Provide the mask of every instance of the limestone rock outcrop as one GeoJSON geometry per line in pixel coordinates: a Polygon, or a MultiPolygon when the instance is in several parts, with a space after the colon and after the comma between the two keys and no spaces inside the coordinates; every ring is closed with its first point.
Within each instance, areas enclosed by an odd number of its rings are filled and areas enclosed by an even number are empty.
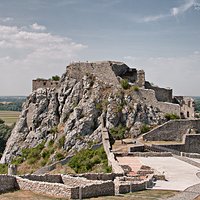
{"type": "Polygon", "coordinates": [[[160,124],[165,121],[164,114],[161,108],[156,107],[155,101],[147,100],[144,94],[149,92],[144,89],[144,74],[140,71],[130,68],[123,63],[109,61],[100,63],[76,63],[69,66],[56,87],[50,88],[43,87],[33,91],[24,104],[20,118],[12,132],[10,137],[7,142],[6,148],[1,159],[1,163],[9,163],[15,156],[20,155],[23,148],[30,148],[35,146],[42,142],[48,143],[51,140],[57,141],[64,136],[64,142],[63,149],[69,152],[78,151],[87,146],[90,141],[97,143],[101,142],[101,127],[105,125],[108,129],[121,125],[125,127],[129,135],[137,136],[140,132],[140,127],[144,124],[155,125],[160,124]],[[135,84],[139,89],[131,87],[125,91],[118,80],[128,78],[130,86],[135,84]],[[53,131],[56,127],[58,131],[53,131]]]}

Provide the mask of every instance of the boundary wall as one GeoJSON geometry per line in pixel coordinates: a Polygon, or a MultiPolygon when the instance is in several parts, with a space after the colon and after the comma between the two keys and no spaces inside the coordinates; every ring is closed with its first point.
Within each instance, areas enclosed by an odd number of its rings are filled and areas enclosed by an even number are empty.
{"type": "Polygon", "coordinates": [[[143,139],[149,141],[182,141],[183,135],[187,133],[188,129],[194,129],[198,131],[196,132],[200,132],[200,119],[186,120],[188,119],[182,119],[178,120],[172,120],[165,123],[155,128],[143,135],[143,139]]]}

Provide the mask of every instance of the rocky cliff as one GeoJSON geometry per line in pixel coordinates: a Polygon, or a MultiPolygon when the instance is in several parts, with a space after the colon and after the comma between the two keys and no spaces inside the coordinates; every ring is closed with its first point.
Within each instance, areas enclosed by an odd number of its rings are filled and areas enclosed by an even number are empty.
{"type": "Polygon", "coordinates": [[[61,137],[64,138],[62,148],[68,152],[78,151],[83,148],[88,146],[91,142],[96,143],[101,142],[101,127],[105,126],[109,129],[113,127],[121,126],[126,127],[126,136],[140,134],[140,129],[143,124],[157,125],[164,121],[164,112],[149,101],[147,102],[144,93],[143,85],[144,79],[142,71],[133,70],[123,63],[117,62],[103,62],[99,63],[77,63],[69,65],[66,71],[62,76],[58,86],[53,88],[39,88],[33,91],[24,104],[20,118],[12,132],[10,137],[7,142],[6,148],[1,159],[1,163],[8,163],[17,155],[21,155],[22,149],[34,147],[43,142],[46,146],[50,141],[58,142],[61,137]],[[120,83],[123,78],[126,78],[130,81],[128,87],[124,89],[120,83]]]}

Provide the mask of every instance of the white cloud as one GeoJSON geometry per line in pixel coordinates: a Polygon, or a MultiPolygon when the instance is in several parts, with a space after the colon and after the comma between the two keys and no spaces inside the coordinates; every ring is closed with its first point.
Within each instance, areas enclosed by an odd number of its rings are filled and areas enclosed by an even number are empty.
{"type": "Polygon", "coordinates": [[[184,4],[180,5],[179,7],[175,7],[170,10],[171,17],[172,16],[176,16],[180,14],[182,14],[191,8],[194,7],[195,3],[195,0],[186,0],[184,4]]]}
{"type": "Polygon", "coordinates": [[[0,18],[0,21],[3,22],[8,22],[13,20],[14,19],[10,17],[6,17],[4,18],[0,18]]]}
{"type": "Polygon", "coordinates": [[[65,66],[70,62],[77,59],[77,54],[88,46],[82,45],[84,44],[77,43],[70,39],[69,38],[51,34],[51,33],[44,32],[24,31],[21,27],[0,25],[0,71],[1,69],[0,78],[0,87],[1,95],[12,95],[27,94],[31,92],[31,80],[34,78],[41,77],[48,78],[55,74],[62,74],[65,70],[65,66]]]}
{"type": "Polygon", "coordinates": [[[40,25],[36,23],[35,23],[30,26],[33,30],[40,31],[45,31],[46,29],[46,27],[42,25],[40,25]]]}
{"type": "Polygon", "coordinates": [[[169,17],[174,17],[182,14],[189,10],[189,9],[194,8],[195,10],[199,10],[200,8],[200,2],[199,4],[198,0],[185,0],[185,2],[181,5],[177,7],[174,7],[170,9],[169,13],[165,14],[154,15],[150,16],[146,16],[136,21],[141,22],[152,22],[157,21],[168,18],[169,17]]]}
{"type": "Polygon", "coordinates": [[[169,15],[165,15],[159,14],[161,15],[147,16],[137,21],[142,22],[151,22],[160,20],[164,18],[169,17],[169,15]]]}
{"type": "Polygon", "coordinates": [[[146,79],[162,87],[169,87],[173,88],[176,95],[190,95],[192,96],[200,94],[200,88],[199,90],[200,81],[199,77],[200,71],[199,62],[200,64],[200,55],[199,51],[196,51],[190,55],[183,57],[136,57],[128,56],[124,57],[124,61],[130,66],[140,69],[144,69],[146,73],[146,79]]]}

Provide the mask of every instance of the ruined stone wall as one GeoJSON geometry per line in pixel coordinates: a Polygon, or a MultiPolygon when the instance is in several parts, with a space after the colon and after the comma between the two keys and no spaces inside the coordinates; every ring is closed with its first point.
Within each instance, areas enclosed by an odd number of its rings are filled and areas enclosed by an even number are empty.
{"type": "Polygon", "coordinates": [[[125,177],[124,180],[121,178],[115,180],[115,185],[116,187],[115,186],[116,191],[114,191],[118,194],[123,194],[131,192],[141,191],[147,189],[149,185],[152,185],[152,181],[151,177],[146,180],[140,181],[127,181],[125,177]]]}
{"type": "Polygon", "coordinates": [[[107,181],[97,184],[99,183],[94,183],[90,185],[83,185],[78,188],[78,190],[74,188],[72,190],[72,196],[70,196],[74,199],[79,199],[81,195],[82,198],[87,198],[103,196],[111,196],[115,195],[115,189],[113,181],[107,181]]]}
{"type": "MultiPolygon", "coordinates": [[[[85,62],[73,63],[68,66],[67,65],[66,72],[68,77],[71,78],[78,80],[76,81],[81,81],[84,75],[90,76],[93,75],[102,81],[103,81],[110,84],[115,85],[119,84],[118,80],[111,66],[112,64],[112,62],[106,61],[105,62],[101,62],[89,63],[85,62]]],[[[120,68],[122,70],[124,70],[125,64],[120,62],[113,62],[119,67],[117,68],[120,72],[120,68]]],[[[125,67],[128,68],[128,66],[125,67]]]]}
{"type": "Polygon", "coordinates": [[[39,181],[53,183],[63,183],[61,175],[53,175],[47,174],[43,175],[39,175],[27,174],[29,175],[24,175],[19,177],[27,179],[34,181],[39,181]]]}
{"type": "Polygon", "coordinates": [[[32,83],[32,91],[37,90],[39,88],[54,88],[58,86],[59,81],[47,80],[43,79],[39,79],[37,80],[33,80],[32,83]]]}
{"type": "Polygon", "coordinates": [[[183,137],[183,135],[187,133],[188,129],[196,129],[198,133],[199,131],[200,133],[200,119],[196,119],[194,120],[177,120],[169,121],[158,127],[154,129],[143,135],[143,139],[145,140],[152,141],[182,141],[183,137]]]}
{"type": "Polygon", "coordinates": [[[151,85],[147,80],[145,83],[145,88],[147,89],[151,89],[155,91],[155,95],[157,100],[163,102],[167,102],[171,103],[172,101],[172,89],[160,88],[161,87],[151,85]]]}
{"type": "MultiPolygon", "coordinates": [[[[144,103],[148,105],[152,105],[153,107],[158,108],[161,112],[166,113],[172,113],[177,115],[180,116],[180,106],[177,104],[170,103],[166,102],[161,102],[157,100],[155,96],[155,92],[154,90],[146,89],[140,89],[138,92],[138,94],[144,103]]],[[[136,96],[135,98],[137,98],[136,96]]]]}
{"type": "Polygon", "coordinates": [[[102,180],[104,181],[109,180],[113,180],[117,177],[119,177],[123,175],[124,174],[110,173],[87,173],[83,174],[74,174],[70,176],[77,177],[83,177],[89,180],[102,180]]]}
{"type": "Polygon", "coordinates": [[[14,176],[4,175],[0,175],[0,193],[5,193],[3,192],[11,191],[15,189],[16,189],[16,180],[14,176]]]}

